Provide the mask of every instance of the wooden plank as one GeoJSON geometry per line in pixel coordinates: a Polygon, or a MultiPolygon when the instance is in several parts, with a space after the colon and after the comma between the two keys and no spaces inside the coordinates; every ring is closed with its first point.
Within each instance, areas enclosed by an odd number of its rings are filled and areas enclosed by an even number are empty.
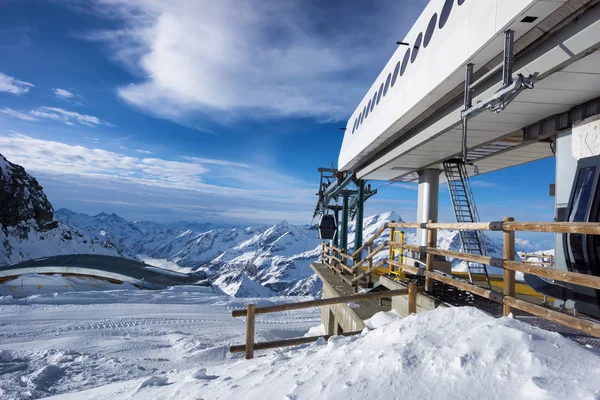
{"type": "Polygon", "coordinates": [[[574,222],[548,222],[544,223],[538,222],[503,222],[502,227],[504,231],[518,231],[541,232],[568,233],[591,234],[600,235],[600,223],[574,222]]]}
{"type": "MultiPolygon", "coordinates": [[[[430,228],[427,233],[427,248],[435,248],[437,243],[436,235],[437,231],[430,228]]],[[[428,251],[426,255],[426,270],[433,273],[434,254],[428,251]]],[[[429,292],[433,290],[433,281],[426,275],[425,287],[425,291],[429,292]]],[[[428,223],[434,223],[431,219],[428,223]]]]}
{"type": "Polygon", "coordinates": [[[387,263],[393,265],[403,269],[402,270],[414,275],[419,275],[421,270],[417,267],[402,263],[398,261],[389,259],[388,258],[387,263]]]}
{"type": "MultiPolygon", "coordinates": [[[[292,310],[338,304],[382,298],[389,297],[399,296],[408,294],[408,289],[399,289],[395,290],[392,290],[359,294],[348,296],[323,299],[294,303],[283,304],[258,308],[255,309],[255,314],[261,314],[292,310]]],[[[242,317],[246,315],[246,309],[232,311],[232,317],[242,317]]]]}
{"type": "MultiPolygon", "coordinates": [[[[371,269],[373,266],[373,259],[372,257],[368,259],[368,269],[371,269]]],[[[370,274],[367,283],[369,286],[370,287],[372,283],[372,274],[370,274]]],[[[369,253],[373,253],[373,243],[369,243],[369,253]]]]}
{"type": "Polygon", "coordinates": [[[332,260],[336,260],[334,261],[341,263],[341,259],[336,257],[332,255],[327,255],[328,258],[329,256],[330,261],[332,260]]]}
{"type": "Polygon", "coordinates": [[[505,296],[503,302],[511,307],[549,320],[578,330],[595,337],[600,338],[600,324],[585,320],[530,303],[522,300],[507,296],[505,296]]]}
{"type": "Polygon", "coordinates": [[[445,283],[449,285],[469,292],[494,301],[499,301],[495,299],[501,299],[504,294],[497,292],[477,286],[465,281],[454,278],[435,272],[425,271],[425,276],[438,281],[445,283]]]}
{"type": "Polygon", "coordinates": [[[491,224],[487,222],[467,223],[437,223],[433,222],[423,223],[400,222],[398,223],[393,223],[387,224],[391,227],[398,228],[408,228],[412,229],[416,228],[425,229],[431,229],[454,230],[490,230],[491,224]]]}
{"type": "Polygon", "coordinates": [[[246,334],[245,359],[252,359],[254,354],[254,348],[255,326],[255,304],[248,304],[246,312],[247,319],[246,324],[246,334]]]}
{"type": "Polygon", "coordinates": [[[373,243],[375,239],[379,237],[387,228],[387,224],[385,224],[379,228],[363,245],[352,254],[353,257],[357,256],[360,252],[364,250],[368,245],[373,243]]]}
{"type": "Polygon", "coordinates": [[[410,282],[408,285],[408,315],[415,314],[416,314],[417,310],[416,308],[417,304],[417,286],[415,282],[410,282]]]}
{"type": "MultiPolygon", "coordinates": [[[[266,342],[254,343],[254,350],[263,350],[275,348],[294,346],[314,342],[320,338],[324,338],[326,341],[330,338],[334,336],[350,336],[357,335],[362,333],[362,331],[354,331],[350,332],[346,332],[342,333],[336,335],[334,334],[319,336],[304,337],[289,339],[266,342]]],[[[244,345],[235,345],[230,347],[230,353],[245,352],[246,346],[244,345]]]]}
{"type": "MultiPolygon", "coordinates": [[[[572,233],[600,235],[600,223],[576,222],[524,222],[504,221],[502,224],[502,230],[507,231],[551,232],[556,233],[572,233]]],[[[456,230],[491,230],[491,223],[487,222],[465,223],[426,223],[426,224],[406,222],[400,222],[398,223],[389,223],[388,226],[396,228],[414,228],[433,229],[456,230]]]]}
{"type": "Polygon", "coordinates": [[[373,271],[381,267],[385,264],[386,260],[382,260],[374,266],[363,272],[352,279],[353,284],[354,283],[360,281],[364,276],[371,275],[373,271]]]}
{"type": "Polygon", "coordinates": [[[515,271],[522,272],[560,281],[570,283],[600,290],[600,277],[596,276],[583,274],[562,270],[545,268],[534,264],[512,261],[504,261],[502,265],[504,269],[508,269],[515,271]]]}
{"type": "Polygon", "coordinates": [[[440,249],[430,248],[428,247],[426,250],[429,254],[445,256],[478,263],[489,265],[490,263],[491,257],[484,256],[472,254],[440,249]]]}
{"type": "MultiPolygon", "coordinates": [[[[503,257],[507,260],[515,260],[515,235],[514,231],[505,231],[503,234],[503,257]]],[[[507,296],[515,297],[515,271],[506,269],[503,270],[503,293],[507,296]]],[[[503,315],[508,316],[512,312],[512,308],[508,304],[503,304],[503,315]]],[[[503,219],[504,222],[511,222],[515,220],[511,216],[503,219]]]]}
{"type": "Polygon", "coordinates": [[[360,267],[365,261],[371,261],[373,257],[385,248],[386,244],[385,242],[379,245],[375,250],[371,252],[363,259],[358,262],[352,269],[356,269],[360,267]]]}

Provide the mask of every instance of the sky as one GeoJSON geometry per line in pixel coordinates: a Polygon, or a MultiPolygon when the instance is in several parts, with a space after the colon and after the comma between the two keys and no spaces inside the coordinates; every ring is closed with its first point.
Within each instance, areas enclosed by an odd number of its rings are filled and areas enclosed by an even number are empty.
{"type": "MultiPolygon", "coordinates": [[[[337,163],[345,123],[427,3],[423,0],[326,1],[310,0],[261,1],[161,0],[2,0],[0,10],[0,152],[38,178],[55,209],[66,208],[85,213],[114,212],[127,219],[163,221],[190,220],[240,224],[286,220],[305,224],[311,222],[319,179],[317,168],[337,163]]],[[[509,215],[521,220],[550,221],[553,217],[553,200],[548,195],[548,185],[554,181],[554,159],[474,177],[472,183],[482,220],[497,220],[509,215]]],[[[416,218],[417,193],[415,184],[396,184],[384,186],[366,205],[366,215],[393,210],[409,221],[416,218]]],[[[453,221],[448,191],[442,186],[440,196],[440,221],[453,221]]],[[[372,181],[372,187],[383,187],[387,182],[372,181]]]]}

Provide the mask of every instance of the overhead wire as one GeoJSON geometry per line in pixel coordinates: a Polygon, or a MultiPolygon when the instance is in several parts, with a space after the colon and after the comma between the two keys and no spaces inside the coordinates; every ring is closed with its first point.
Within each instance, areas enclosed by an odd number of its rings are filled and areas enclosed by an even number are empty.
{"type": "MultiPolygon", "coordinates": [[[[313,225],[313,223],[315,218],[313,215],[313,218],[311,220],[306,238],[304,249],[302,253],[303,254],[305,253],[307,248],[309,239],[311,234],[311,228],[313,225]]],[[[298,279],[299,278],[300,268],[297,268],[296,279],[298,279]]]]}

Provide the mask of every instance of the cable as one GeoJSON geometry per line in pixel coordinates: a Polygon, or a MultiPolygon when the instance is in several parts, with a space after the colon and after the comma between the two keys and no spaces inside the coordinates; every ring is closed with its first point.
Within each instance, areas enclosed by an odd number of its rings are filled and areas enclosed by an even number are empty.
{"type": "Polygon", "coordinates": [[[373,190],[378,190],[385,187],[389,186],[393,184],[403,184],[408,182],[404,182],[392,181],[388,183],[387,183],[376,188],[373,190]]]}
{"type": "MultiPolygon", "coordinates": [[[[302,253],[303,255],[306,251],[311,232],[310,228],[312,227],[314,220],[314,215],[310,223],[306,239],[304,249],[302,253]]],[[[296,280],[300,278],[299,277],[300,268],[297,268],[296,280]]]]}

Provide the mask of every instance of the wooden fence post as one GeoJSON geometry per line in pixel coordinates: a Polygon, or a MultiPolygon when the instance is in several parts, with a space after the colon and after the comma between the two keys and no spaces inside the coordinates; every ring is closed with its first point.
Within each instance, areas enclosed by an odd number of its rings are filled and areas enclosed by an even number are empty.
{"type": "MultiPolygon", "coordinates": [[[[372,282],[372,273],[367,275],[367,283],[368,287],[370,287],[372,282]]],[[[370,270],[373,266],[373,257],[372,257],[368,259],[368,269],[370,270]]],[[[373,242],[370,242],[369,246],[368,247],[368,254],[371,254],[373,251],[373,242]]]]}
{"type": "MultiPolygon", "coordinates": [[[[389,241],[394,241],[395,231],[395,227],[390,226],[390,236],[389,241]]],[[[390,246],[389,253],[389,259],[394,259],[394,247],[392,246],[390,246]]],[[[389,268],[389,272],[392,273],[393,271],[393,267],[390,263],[389,268]]],[[[395,223],[395,221],[390,221],[391,224],[395,223]]]]}
{"type": "Polygon", "coordinates": [[[411,281],[408,285],[408,315],[410,315],[414,313],[416,314],[417,291],[417,285],[416,283],[411,281]]]}
{"type": "MultiPolygon", "coordinates": [[[[503,234],[503,258],[506,260],[515,260],[515,235],[514,231],[505,231],[503,234]]],[[[515,295],[515,271],[512,270],[504,269],[503,273],[504,289],[503,291],[504,295],[514,297],[515,295]]],[[[508,316],[513,310],[511,306],[504,304],[503,309],[503,315],[508,316]]],[[[505,222],[513,222],[514,218],[510,217],[506,217],[502,220],[505,222]]]]}
{"type": "Polygon", "coordinates": [[[322,242],[321,245],[321,263],[324,263],[325,256],[324,258],[325,249],[324,244],[325,246],[325,242],[322,242]]]}
{"type": "Polygon", "coordinates": [[[246,342],[245,359],[253,359],[254,349],[255,323],[255,304],[247,304],[247,314],[246,337],[246,342]]]}
{"type": "MultiPolygon", "coordinates": [[[[428,229],[427,236],[427,247],[435,248],[437,243],[437,239],[436,230],[432,229],[428,229]]],[[[434,267],[434,255],[427,252],[426,259],[426,270],[433,273],[434,267]]],[[[430,277],[426,277],[425,284],[425,291],[430,293],[433,289],[433,281],[430,277]]],[[[434,223],[434,220],[429,220],[429,223],[434,223]]]]}

